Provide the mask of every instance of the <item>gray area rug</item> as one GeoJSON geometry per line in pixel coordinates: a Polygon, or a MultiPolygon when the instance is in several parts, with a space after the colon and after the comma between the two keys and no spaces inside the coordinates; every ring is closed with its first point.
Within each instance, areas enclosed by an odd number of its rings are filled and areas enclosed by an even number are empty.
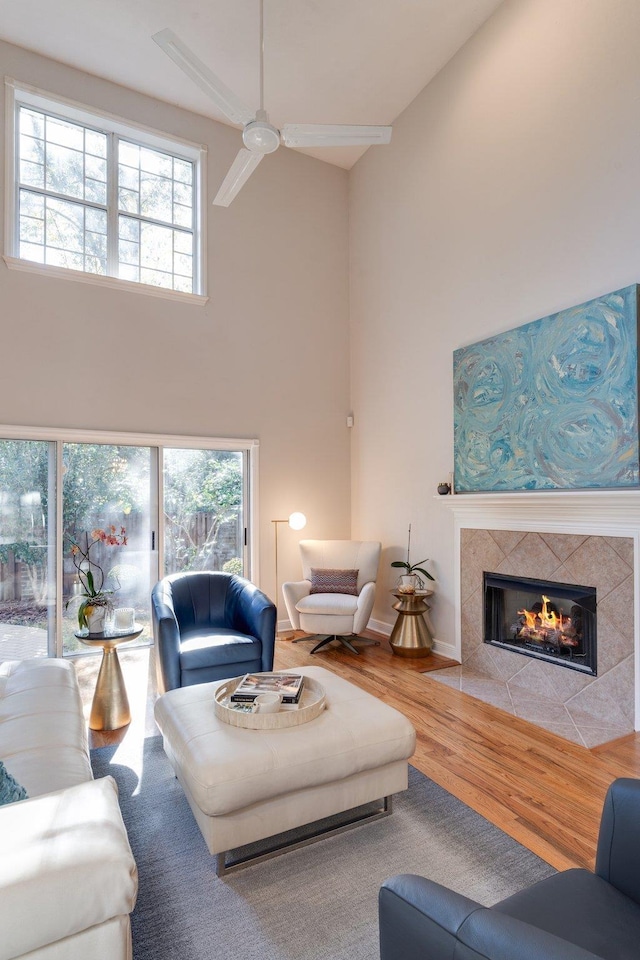
{"type": "Polygon", "coordinates": [[[121,807],[139,872],[140,888],[137,906],[132,916],[134,960],[343,960],[374,960],[378,955],[377,894],[383,880],[399,872],[425,875],[487,905],[555,872],[552,868],[412,767],[409,790],[395,798],[392,816],[217,879],[210,856],[181,789],[164,754],[160,737],[145,739],[143,755],[129,767],[126,750],[107,747],[91,752],[95,776],[114,775],[119,787],[121,807]]]}

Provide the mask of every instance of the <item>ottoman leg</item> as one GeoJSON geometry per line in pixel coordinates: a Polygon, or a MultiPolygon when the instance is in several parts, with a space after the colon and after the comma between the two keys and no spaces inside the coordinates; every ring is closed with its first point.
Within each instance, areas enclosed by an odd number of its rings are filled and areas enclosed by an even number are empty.
{"type": "MultiPolygon", "coordinates": [[[[391,794],[380,799],[381,806],[367,813],[356,815],[334,827],[327,826],[309,834],[301,840],[289,840],[278,845],[269,847],[261,853],[242,855],[235,860],[226,861],[226,855],[228,851],[215,854],[215,872],[218,877],[224,877],[227,873],[241,869],[246,866],[261,863],[280,855],[286,852],[308,846],[323,839],[340,834],[357,826],[363,825],[391,815],[393,811],[393,798],[391,794]]],[[[346,817],[349,811],[344,811],[346,817]]]]}

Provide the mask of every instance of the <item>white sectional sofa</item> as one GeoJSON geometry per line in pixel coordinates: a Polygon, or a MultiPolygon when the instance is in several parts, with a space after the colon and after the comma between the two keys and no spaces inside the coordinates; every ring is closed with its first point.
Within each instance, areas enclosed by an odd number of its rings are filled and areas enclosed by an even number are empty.
{"type": "Polygon", "coordinates": [[[16,780],[26,788],[29,799],[0,806],[0,960],[131,960],[130,915],[137,896],[137,872],[118,804],[116,782],[110,777],[93,780],[85,724],[75,670],[69,662],[53,659],[0,662],[0,759],[16,780]]]}

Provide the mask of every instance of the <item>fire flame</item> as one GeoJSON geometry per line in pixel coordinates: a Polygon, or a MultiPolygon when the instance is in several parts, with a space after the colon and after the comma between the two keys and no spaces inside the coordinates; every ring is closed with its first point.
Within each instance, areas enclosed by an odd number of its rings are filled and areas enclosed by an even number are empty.
{"type": "Polygon", "coordinates": [[[517,611],[519,616],[524,617],[524,622],[519,632],[518,637],[532,640],[539,643],[547,642],[557,646],[576,646],[578,642],[575,638],[575,631],[573,627],[571,618],[562,614],[557,614],[549,608],[550,598],[542,594],[542,608],[539,612],[523,609],[517,611]]]}

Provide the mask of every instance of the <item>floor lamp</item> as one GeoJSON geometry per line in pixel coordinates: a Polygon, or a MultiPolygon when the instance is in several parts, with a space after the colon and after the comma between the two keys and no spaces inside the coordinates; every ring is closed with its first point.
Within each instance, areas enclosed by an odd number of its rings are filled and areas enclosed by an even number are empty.
{"type": "MultiPolygon", "coordinates": [[[[302,530],[306,525],[306,518],[304,514],[299,512],[294,512],[285,520],[271,520],[274,525],[275,533],[274,539],[275,543],[275,592],[276,612],[278,607],[279,595],[278,560],[278,524],[288,524],[292,530],[302,530]]],[[[282,638],[285,639],[291,639],[293,633],[282,638]]],[[[277,623],[276,625],[276,634],[277,632],[277,623]]]]}

